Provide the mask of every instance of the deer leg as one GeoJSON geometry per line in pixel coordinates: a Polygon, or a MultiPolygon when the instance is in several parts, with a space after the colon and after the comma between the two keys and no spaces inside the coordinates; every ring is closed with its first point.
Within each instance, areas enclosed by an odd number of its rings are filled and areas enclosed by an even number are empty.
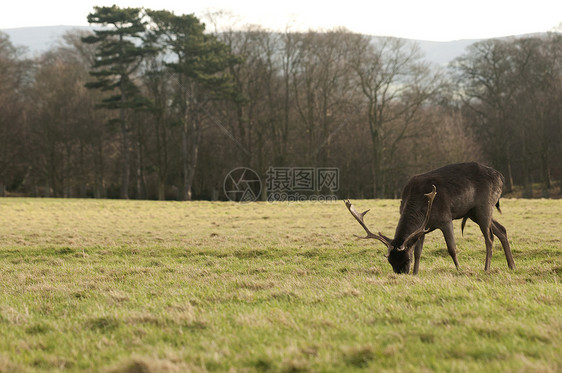
{"type": "Polygon", "coordinates": [[[493,239],[491,224],[479,224],[480,226],[481,231],[484,237],[486,248],[486,250],[485,271],[489,271],[490,268],[492,255],[493,239]]]}
{"type": "Polygon", "coordinates": [[[456,254],[456,245],[454,235],[453,222],[449,221],[445,226],[441,228],[441,230],[444,236],[446,243],[448,251],[457,269],[459,268],[459,265],[456,254]]]}
{"type": "Polygon", "coordinates": [[[485,272],[489,271],[491,264],[492,255],[493,241],[494,237],[492,231],[492,212],[493,214],[492,206],[486,206],[474,210],[470,217],[475,222],[479,225],[481,231],[484,237],[486,249],[485,272]]]}
{"type": "Polygon", "coordinates": [[[508,266],[512,270],[516,268],[514,262],[509,243],[507,239],[507,233],[505,227],[495,220],[492,220],[492,231],[494,235],[498,237],[501,243],[507,260],[508,266]]]}
{"type": "Polygon", "coordinates": [[[417,275],[418,273],[420,260],[423,247],[424,239],[425,236],[421,236],[418,240],[415,245],[414,252],[414,264],[413,275],[417,275]]]}

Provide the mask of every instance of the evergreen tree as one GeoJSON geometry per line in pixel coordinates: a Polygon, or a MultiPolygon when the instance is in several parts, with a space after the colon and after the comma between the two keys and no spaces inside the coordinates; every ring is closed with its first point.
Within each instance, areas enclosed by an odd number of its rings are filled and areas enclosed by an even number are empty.
{"type": "Polygon", "coordinates": [[[146,104],[146,100],[141,96],[138,88],[135,84],[133,77],[140,65],[144,56],[155,51],[151,47],[142,43],[146,25],[142,18],[141,8],[121,8],[114,5],[110,7],[94,7],[94,12],[89,14],[87,18],[89,23],[101,25],[103,29],[95,30],[95,34],[82,39],[85,43],[97,45],[96,56],[93,69],[90,73],[96,80],[87,84],[88,88],[110,91],[114,93],[101,101],[100,107],[119,110],[119,117],[111,120],[120,125],[121,137],[121,198],[128,199],[130,165],[129,142],[129,127],[126,114],[127,110],[139,108],[146,104]]]}
{"type": "Polygon", "coordinates": [[[168,11],[151,11],[146,11],[153,23],[152,37],[157,40],[163,49],[170,53],[173,59],[168,65],[172,73],[177,76],[176,102],[183,127],[182,136],[182,170],[183,182],[181,199],[191,200],[191,188],[197,163],[199,146],[201,139],[201,128],[202,116],[206,103],[212,100],[233,96],[231,80],[225,71],[234,58],[230,53],[226,45],[218,40],[214,36],[205,33],[205,24],[193,15],[177,15],[168,11]]]}

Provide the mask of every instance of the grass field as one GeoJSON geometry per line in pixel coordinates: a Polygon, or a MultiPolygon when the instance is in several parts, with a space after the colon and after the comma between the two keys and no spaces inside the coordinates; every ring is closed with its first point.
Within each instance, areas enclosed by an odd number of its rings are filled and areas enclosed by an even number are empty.
{"type": "MultiPolygon", "coordinates": [[[[439,231],[427,235],[419,276],[395,275],[383,255],[383,246],[376,240],[355,240],[353,235],[364,233],[342,203],[236,203],[31,199],[0,199],[0,372],[51,371],[165,372],[206,371],[435,371],[468,372],[485,371],[562,372],[562,200],[502,200],[503,215],[495,216],[508,230],[517,269],[510,272],[497,239],[490,273],[483,272],[485,253],[483,238],[475,224],[469,222],[462,238],[458,220],[455,225],[461,271],[456,271],[439,231]]],[[[371,208],[366,224],[391,236],[398,217],[398,201],[353,201],[359,209],[371,208]]]]}

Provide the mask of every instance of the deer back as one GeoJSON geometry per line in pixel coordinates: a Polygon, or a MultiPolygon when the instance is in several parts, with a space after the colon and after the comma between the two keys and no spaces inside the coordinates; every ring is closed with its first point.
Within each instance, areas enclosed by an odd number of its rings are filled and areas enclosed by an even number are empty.
{"type": "Polygon", "coordinates": [[[498,203],[503,187],[503,176],[497,171],[491,168],[477,163],[471,162],[450,165],[422,174],[412,177],[403,189],[400,211],[401,216],[396,231],[395,238],[403,237],[416,227],[423,218],[426,210],[426,204],[424,195],[434,184],[437,188],[438,193],[434,201],[428,226],[429,229],[435,229],[451,220],[464,217],[473,209],[480,207],[492,206],[498,203]]]}

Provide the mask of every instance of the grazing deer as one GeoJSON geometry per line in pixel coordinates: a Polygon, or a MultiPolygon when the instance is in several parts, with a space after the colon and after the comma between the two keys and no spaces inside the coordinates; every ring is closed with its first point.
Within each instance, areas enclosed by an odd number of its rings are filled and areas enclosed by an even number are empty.
{"type": "Polygon", "coordinates": [[[509,268],[514,270],[515,266],[507,237],[506,229],[492,217],[494,205],[501,212],[499,202],[504,179],[501,173],[487,166],[473,162],[469,163],[452,164],[411,178],[404,188],[401,196],[400,217],[393,239],[371,232],[364,223],[364,217],[368,210],[360,214],[349,201],[345,201],[347,208],[368,234],[365,238],[375,238],[387,246],[387,258],[395,273],[409,273],[412,253],[414,253],[414,276],[418,273],[425,234],[437,229],[441,230],[444,236],[448,251],[458,270],[459,266],[457,259],[453,227],[453,219],[463,219],[461,226],[462,232],[468,218],[478,224],[483,234],[486,247],[485,271],[489,271],[492,254],[493,235],[498,237],[503,247],[509,268]]]}

